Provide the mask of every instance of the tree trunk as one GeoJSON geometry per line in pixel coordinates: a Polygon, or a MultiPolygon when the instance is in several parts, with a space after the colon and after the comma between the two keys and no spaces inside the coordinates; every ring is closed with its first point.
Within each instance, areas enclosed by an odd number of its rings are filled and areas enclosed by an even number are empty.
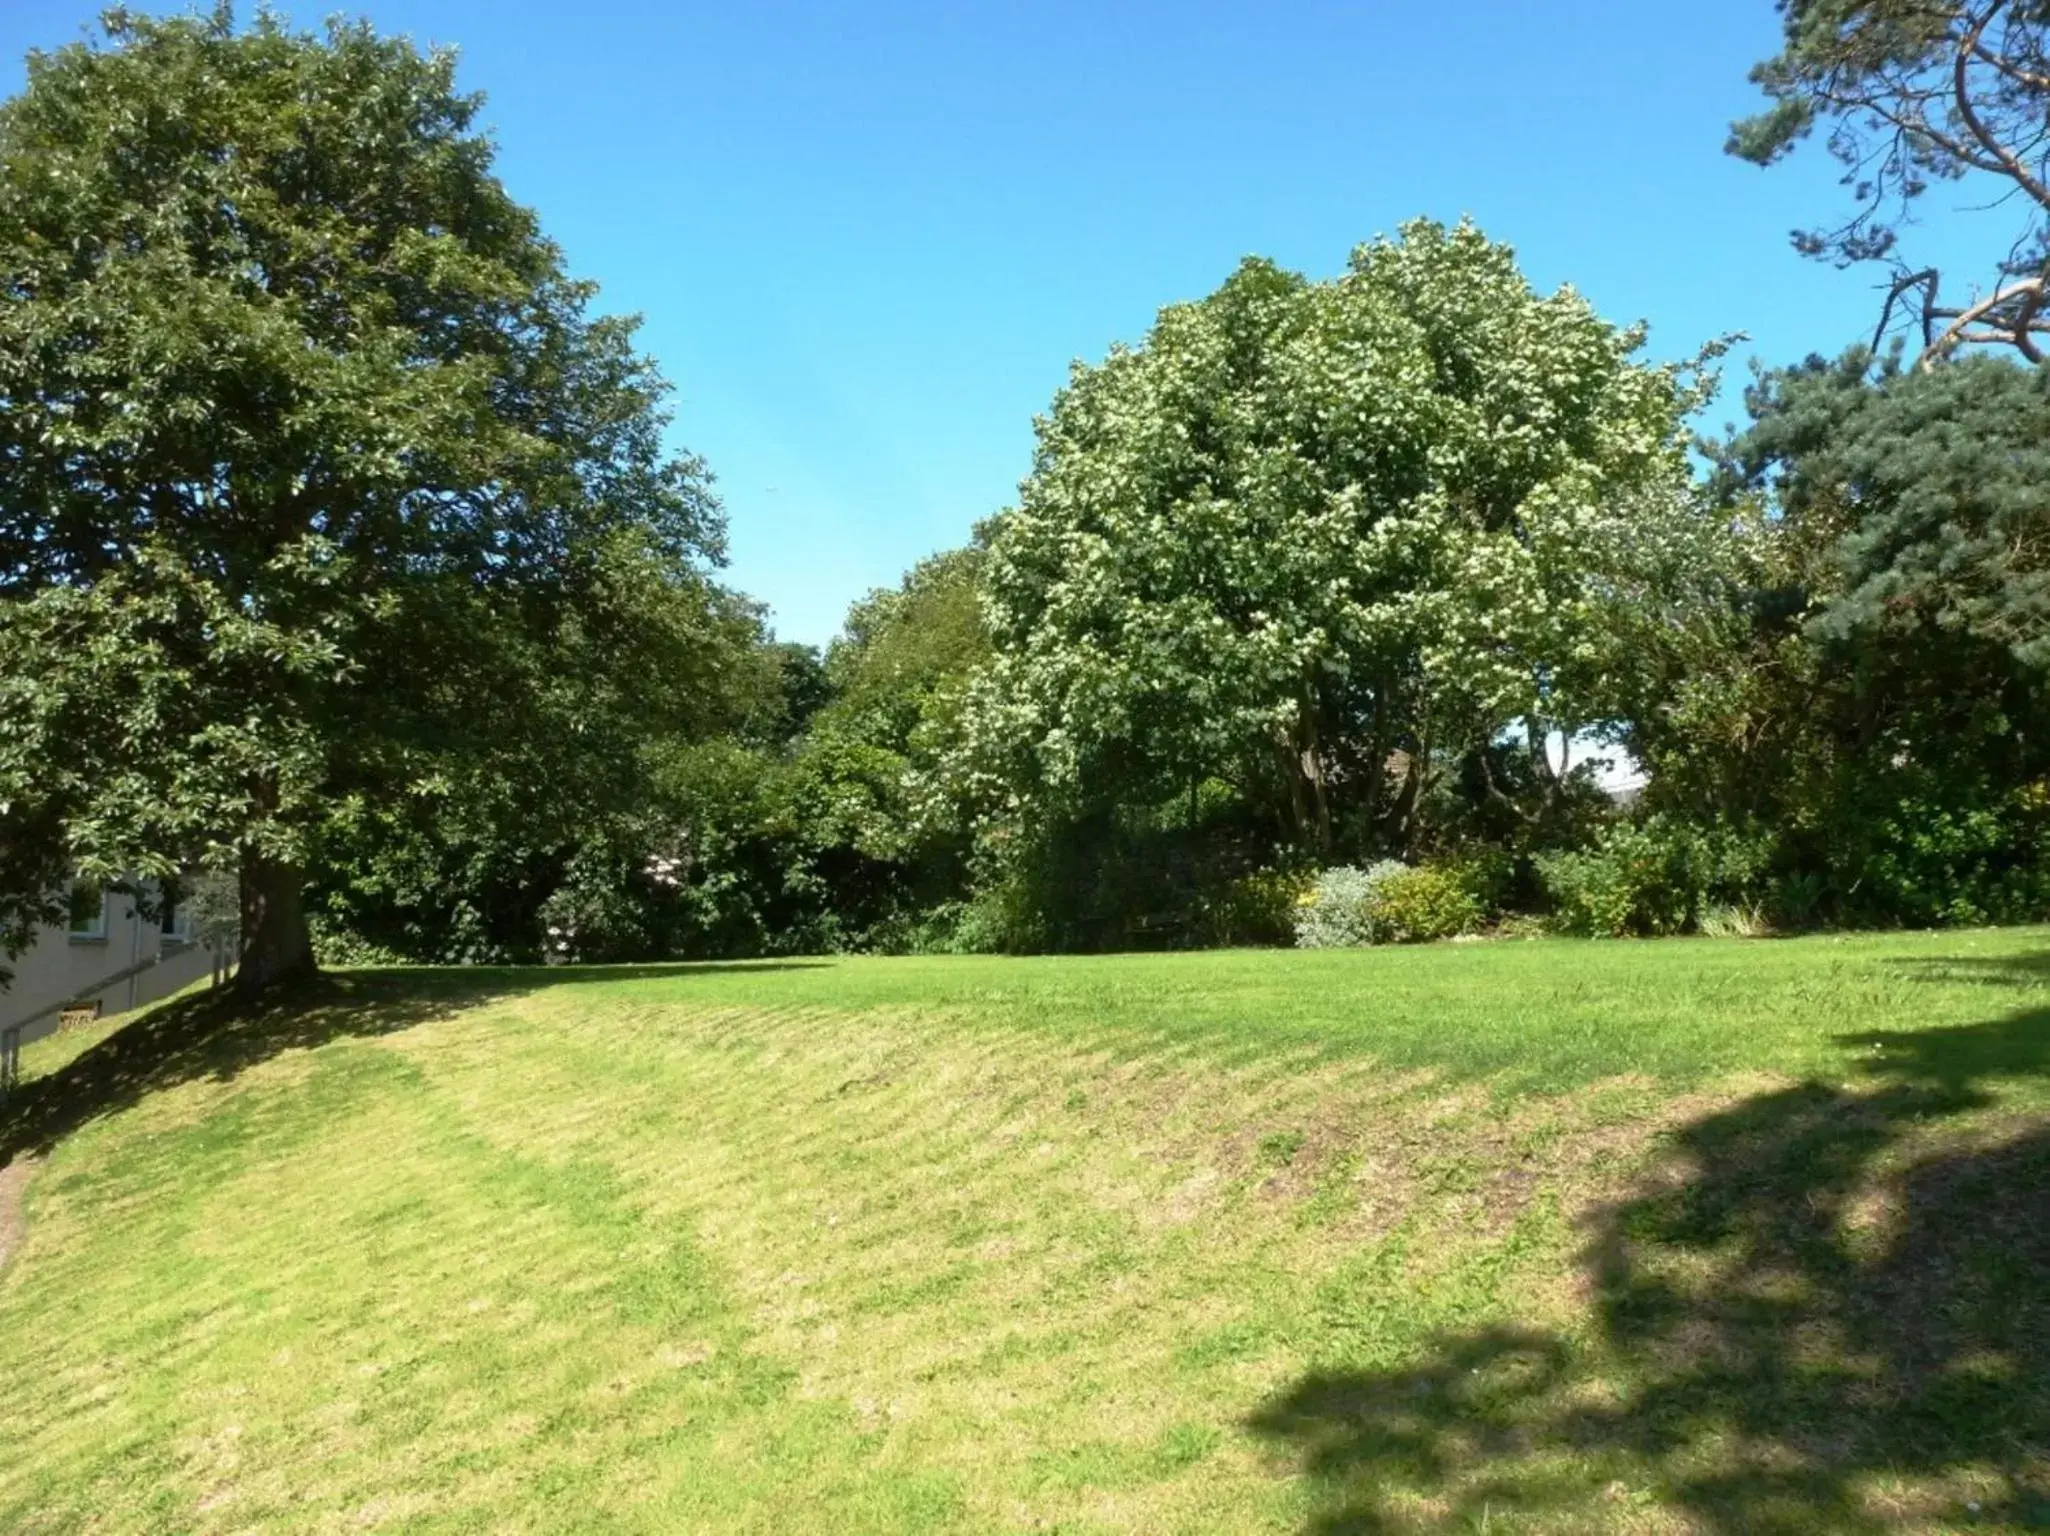
{"type": "Polygon", "coordinates": [[[235,985],[239,995],[250,998],[285,982],[313,974],[316,967],[303,905],[303,874],[297,866],[280,862],[253,851],[245,853],[240,879],[240,953],[235,985]]]}
{"type": "Polygon", "coordinates": [[[1419,845],[1424,801],[1432,781],[1433,723],[1427,713],[1423,732],[1410,759],[1403,787],[1397,800],[1400,807],[1399,836],[1400,856],[1407,861],[1414,856],[1419,845]]]}
{"type": "Polygon", "coordinates": [[[1289,747],[1293,760],[1291,767],[1295,780],[1294,799],[1297,807],[1299,828],[1314,835],[1316,852],[1321,860],[1328,860],[1333,842],[1332,821],[1313,695],[1305,683],[1294,728],[1290,733],[1289,747]]]}
{"type": "Polygon", "coordinates": [[[1313,747],[1308,762],[1316,821],[1317,848],[1320,859],[1328,860],[1333,846],[1333,824],[1322,759],[1313,747]]]}
{"type": "Polygon", "coordinates": [[[1548,747],[1549,730],[1541,719],[1533,715],[1525,718],[1526,738],[1532,760],[1533,774],[1546,790],[1548,799],[1552,786],[1556,785],[1556,775],[1550,762],[1548,747]]]}
{"type": "Polygon", "coordinates": [[[1293,732],[1280,732],[1275,738],[1276,766],[1287,789],[1287,803],[1280,812],[1289,840],[1299,849],[1307,844],[1311,819],[1310,805],[1307,790],[1307,776],[1303,768],[1301,752],[1293,732]]]}

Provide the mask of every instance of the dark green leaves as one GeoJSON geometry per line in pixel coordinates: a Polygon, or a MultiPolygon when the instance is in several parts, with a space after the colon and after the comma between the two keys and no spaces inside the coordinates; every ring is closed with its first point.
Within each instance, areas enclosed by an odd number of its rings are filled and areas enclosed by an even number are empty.
{"type": "Polygon", "coordinates": [[[0,109],[0,684],[34,702],[0,738],[0,810],[56,850],[4,878],[24,893],[64,856],[110,871],[335,856],[357,830],[465,799],[465,831],[505,814],[542,839],[575,819],[557,810],[629,792],[642,736],[701,727],[754,622],[705,579],[723,530],[703,466],[664,448],[663,378],[634,347],[631,323],[590,314],[593,294],[491,173],[492,145],[474,129],[478,99],[455,90],[453,58],[344,22],[307,35],[266,14],[238,33],[224,8],[201,18],[110,17],[104,41],[33,58],[27,91],[0,109]]]}

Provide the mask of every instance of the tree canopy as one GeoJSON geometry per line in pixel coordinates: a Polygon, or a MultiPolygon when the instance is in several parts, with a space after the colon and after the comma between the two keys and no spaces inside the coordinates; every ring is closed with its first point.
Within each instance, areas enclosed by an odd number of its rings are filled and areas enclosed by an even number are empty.
{"type": "Polygon", "coordinates": [[[1707,623],[1667,648],[1668,678],[1633,725],[1633,745],[1650,770],[1650,801],[1697,824],[1733,826],[1770,841],[1774,868],[1805,891],[1803,902],[1852,920],[1939,922],[2030,918],[2049,897],[2050,666],[2046,666],[2044,444],[2050,441],[2050,398],[2042,372],[1990,355],[1935,370],[1872,369],[1860,350],[1835,363],[1818,360],[1764,377],[1749,394],[1753,423],[1720,451],[1719,494],[1742,526],[1743,574],[1720,624],[1707,623]]]}
{"type": "Polygon", "coordinates": [[[1800,250],[1843,264],[1871,262],[1887,266],[1894,279],[1871,345],[1897,320],[1911,324],[1932,361],[1975,342],[2010,346],[2033,363],[2042,361],[2041,341],[2050,325],[2050,19],[2050,7],[2038,0],[1779,0],[1785,45],[1751,73],[1771,105],[1733,126],[1730,151],[1765,166],[1789,154],[1821,125],[1851,202],[1840,220],[1795,233],[1800,250]],[[1902,239],[1920,200],[1938,183],[1982,182],[1988,201],[2007,202],[2014,210],[2011,245],[1990,255],[1964,298],[1938,269],[1913,262],[1902,239]]]}
{"type": "Polygon", "coordinates": [[[1040,424],[1035,464],[1017,505],[993,523],[985,584],[993,654],[973,693],[973,741],[1015,808],[1047,815],[1105,798],[1159,799],[1213,777],[1274,814],[1297,845],[1329,852],[1342,831],[1370,850],[1413,846],[1424,801],[1447,760],[1491,744],[1512,722],[1536,742],[1617,716],[1635,629],[1658,622],[1678,557],[1708,526],[1688,493],[1681,419],[1693,396],[1681,370],[1634,361],[1642,332],[1605,323],[1575,291],[1536,294],[1507,250],[1473,229],[1421,222],[1359,249],[1339,279],[1317,282],[1249,260],[1210,298],[1164,310],[1146,342],[1077,369],[1040,424]]]}
{"type": "Polygon", "coordinates": [[[702,465],[664,449],[663,379],[632,344],[633,323],[592,314],[593,292],[492,174],[492,143],[474,127],[479,100],[455,89],[453,58],[348,22],[299,33],[266,13],[239,31],[226,11],[164,20],[111,12],[103,40],[31,57],[26,90],[0,108],[0,849],[0,890],[18,942],[70,864],[89,877],[170,876],[195,863],[234,868],[242,884],[244,984],[257,987],[311,964],[300,893],[307,862],[354,823],[460,801],[465,817],[556,807],[625,772],[639,726],[688,727],[708,673],[723,665],[726,603],[704,574],[721,549],[722,520],[702,465]]]}
{"type": "Polygon", "coordinates": [[[1753,396],[1755,423],[1739,442],[1733,463],[1751,483],[1770,490],[1783,517],[1840,528],[1833,594],[1823,628],[1833,637],[1923,648],[1969,642],[2005,651],[2023,668],[2050,674],[2050,514],[2042,490],[2050,481],[2050,378],[1990,357],[1972,358],[1930,375],[1906,375],[1889,368],[1869,387],[1856,373],[1863,361],[1854,354],[1845,364],[1794,369],[1768,380],[1753,396]]]}
{"type": "Polygon", "coordinates": [[[1691,437],[1721,346],[1666,364],[1569,286],[1544,294],[1474,225],[1418,221],[1360,246],[1328,281],[1249,258],[1208,297],[1164,309],[1144,339],[1074,368],[1042,418],[1017,503],[854,607],[829,647],[779,641],[763,607],[719,584],[724,518],[705,465],[668,445],[667,383],[503,185],[451,58],[354,24],[110,14],[98,39],[31,58],[26,89],[0,107],[0,962],[61,916],[66,885],[232,876],[241,896],[243,985],[256,989],[332,955],[447,961],[598,960],[902,947],[1043,947],[1281,941],[1316,870],[1356,861],[1329,889],[1415,909],[1330,931],[1437,934],[1514,907],[1587,931],[1674,932],[1735,901],[1801,920],[1978,921],[2050,910],[2050,529],[2042,510],[2050,400],[2037,360],[2050,262],[2050,5],[2010,0],[1782,0],[1785,47],[1755,72],[1770,108],[1734,129],[1734,151],[1770,164],[1822,127],[1853,194],[1846,220],[1800,236],[1810,254],[1893,269],[1886,327],[1918,306],[1924,368],[1878,346],[1761,375],[1732,442],[1691,437]],[[1984,298],[1961,300],[1902,253],[1917,202],[1943,179],[2004,182],[2023,226],[1984,298]],[[1601,787],[1588,747],[1625,746],[1651,774],[1635,811],[1601,787]]]}

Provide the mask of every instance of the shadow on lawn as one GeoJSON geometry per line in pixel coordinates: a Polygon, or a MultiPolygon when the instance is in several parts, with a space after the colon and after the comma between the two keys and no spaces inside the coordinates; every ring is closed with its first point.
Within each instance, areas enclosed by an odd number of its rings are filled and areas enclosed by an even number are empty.
{"type": "Polygon", "coordinates": [[[1845,1038],[1870,1082],[1850,1091],[1816,1081],[1750,1098],[1679,1129],[1680,1176],[1657,1179],[1594,1218],[1586,1259],[1593,1325],[1579,1338],[1507,1328],[1441,1339],[1409,1370],[1309,1374],[1268,1404],[1251,1421],[1255,1432],[1298,1453],[1322,1496],[1309,1530],[1325,1534],[1474,1527],[1501,1517],[1629,1527],[1647,1503],[1715,1532],[1882,1531],[1899,1527],[2050,1529],[2050,1130],[2040,1118],[1945,1131],[1942,1123],[1993,1103],[1992,1082],[2050,1075],[2050,1010],[2037,1009],[1989,1023],[1845,1038]],[[1949,1483],[1889,1505],[1865,1485],[1893,1477],[1949,1483]]]}
{"type": "Polygon", "coordinates": [[[2033,950],[2025,952],[1987,956],[1960,954],[1925,957],[1899,957],[1889,962],[1889,967],[1918,980],[1954,985],[1965,983],[2007,988],[2041,987],[2050,982],[2050,950],[2033,950]]]}
{"type": "Polygon", "coordinates": [[[553,987],[589,982],[671,978],[817,967],[824,961],[770,961],[727,964],[392,969],[331,972],[252,1004],[223,993],[185,996],[147,1011],[48,1076],[31,1079],[0,1109],[0,1168],[25,1155],[39,1155],[87,1123],[134,1105],[150,1094],[203,1078],[225,1081],[273,1056],[343,1038],[368,1038],[396,1033],[485,1003],[553,987]]]}

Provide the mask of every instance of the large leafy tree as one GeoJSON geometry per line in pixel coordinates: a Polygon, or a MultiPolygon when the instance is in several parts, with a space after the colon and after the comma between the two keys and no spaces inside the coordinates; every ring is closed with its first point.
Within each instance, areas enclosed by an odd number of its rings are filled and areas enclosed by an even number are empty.
{"type": "Polygon", "coordinates": [[[1185,790],[1194,816],[1206,782],[1269,810],[1296,847],[1329,852],[1340,835],[1370,850],[1413,847],[1436,777],[1513,731],[1537,743],[1619,719],[1640,635],[1665,623],[1715,529],[1688,496],[1681,421],[1693,398],[1681,370],[1636,361],[1641,333],[1605,323],[1576,292],[1535,293],[1507,250],[1471,227],[1419,223],[1359,249],[1342,277],[1317,283],[1253,259],[1207,299],[1166,309],[1144,343],[1077,369],[1039,426],[1038,454],[1017,506],[994,521],[984,580],[992,652],[971,697],[971,756],[1016,820],[1043,822],[1107,803],[1160,803],[1185,790]]]}
{"type": "Polygon", "coordinates": [[[1652,770],[1649,795],[1668,808],[1775,833],[1785,869],[1850,914],[1893,921],[2038,917],[2050,896],[2050,780],[2050,520],[2041,493],[2050,468],[2050,377],[2001,357],[1973,356],[1941,369],[1904,371],[1856,352],[1837,363],[1814,362],[1764,378],[1750,394],[1753,424],[1723,449],[1720,479],[1733,515],[1745,524],[1746,577],[1722,623],[1667,637],[1670,689],[1635,725],[1634,744],[1652,770]]]}
{"type": "Polygon", "coordinates": [[[195,862],[231,868],[241,884],[243,984],[256,988],[312,965],[301,893],[307,864],[371,823],[425,803],[519,815],[622,779],[639,730],[686,724],[721,608],[702,571],[718,551],[719,515],[699,465],[663,449],[663,381],[632,345],[632,324],[591,314],[592,292],[494,177],[474,98],[455,90],[452,59],[349,23],[298,33],[266,14],[239,31],[226,11],[164,21],[111,12],[103,40],[31,57],[26,90],[0,108],[0,906],[18,944],[70,866],[90,877],[172,876],[195,862]]]}
{"type": "Polygon", "coordinates": [[[858,599],[822,661],[809,647],[763,641],[740,671],[752,686],[734,730],[714,740],[660,742],[653,753],[656,769],[636,807],[577,849],[544,909],[549,948],[562,957],[618,959],[903,946],[938,907],[967,893],[967,821],[950,796],[945,761],[958,732],[965,679],[984,650],[975,581],[981,552],[972,546],[923,560],[897,586],[858,599]]]}
{"type": "Polygon", "coordinates": [[[1730,150],[1763,166],[1785,157],[1821,125],[1851,198],[1839,220],[1794,235],[1800,250],[1844,264],[1876,262],[1891,271],[1892,284],[1873,342],[1898,320],[1914,326],[1931,361],[1972,343],[2004,344],[2037,363],[2050,325],[2050,19],[2044,0],[1778,0],[1785,32],[1782,50],[1751,73],[1771,105],[1733,127],[1730,150]],[[1912,261],[1901,238],[1919,202],[1935,185],[1976,181],[1986,202],[2002,204],[2014,214],[2011,244],[1990,256],[1966,294],[1937,269],[1912,261]]]}
{"type": "Polygon", "coordinates": [[[977,582],[985,555],[979,544],[936,554],[915,566],[896,588],[875,590],[851,606],[842,634],[826,652],[826,673],[834,696],[813,721],[785,776],[794,818],[815,876],[850,933],[861,933],[963,894],[966,885],[967,817],[953,794],[948,765],[961,737],[963,705],[969,678],[988,653],[977,582]]]}

